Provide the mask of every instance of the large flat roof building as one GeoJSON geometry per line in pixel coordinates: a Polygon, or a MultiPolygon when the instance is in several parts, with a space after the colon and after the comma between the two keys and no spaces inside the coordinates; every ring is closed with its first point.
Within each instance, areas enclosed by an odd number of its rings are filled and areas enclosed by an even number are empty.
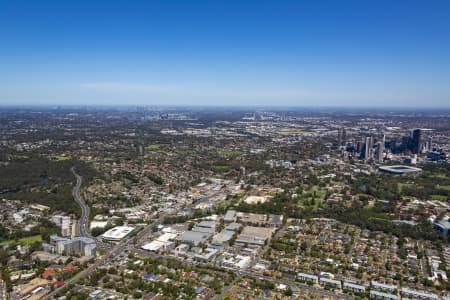
{"type": "Polygon", "coordinates": [[[187,231],[180,236],[176,239],[183,242],[192,243],[195,245],[197,245],[200,243],[205,243],[209,238],[212,234],[208,233],[201,232],[187,231]]]}
{"type": "Polygon", "coordinates": [[[243,244],[249,246],[261,246],[265,244],[265,242],[271,238],[272,234],[275,230],[274,228],[266,227],[262,227],[246,226],[238,237],[237,236],[236,243],[239,244],[243,244]]]}
{"type": "Polygon", "coordinates": [[[114,242],[120,241],[128,236],[134,231],[134,227],[124,226],[117,226],[105,232],[102,236],[103,240],[108,241],[116,241],[114,242]]]}

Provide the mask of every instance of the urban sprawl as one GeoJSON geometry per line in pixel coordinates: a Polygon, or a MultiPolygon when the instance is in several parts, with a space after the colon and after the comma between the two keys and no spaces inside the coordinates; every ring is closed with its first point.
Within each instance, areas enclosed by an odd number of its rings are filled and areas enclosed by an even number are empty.
{"type": "Polygon", "coordinates": [[[450,299],[450,169],[448,154],[450,150],[450,111],[437,111],[337,109],[167,108],[158,107],[86,108],[51,107],[47,108],[1,108],[0,113],[0,299],[444,299],[450,299]]]}

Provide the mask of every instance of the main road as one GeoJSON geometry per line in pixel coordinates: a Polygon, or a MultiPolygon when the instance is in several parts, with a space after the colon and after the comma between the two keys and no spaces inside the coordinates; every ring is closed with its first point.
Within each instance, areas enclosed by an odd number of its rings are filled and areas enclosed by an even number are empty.
{"type": "Polygon", "coordinates": [[[82,182],[82,177],[78,174],[75,172],[75,168],[73,166],[70,170],[74,175],[75,176],[77,181],[76,184],[73,189],[72,193],[75,201],[80,205],[81,209],[81,217],[79,221],[78,227],[78,231],[81,236],[92,238],[92,237],[88,229],[90,209],[83,199],[80,194],[80,190],[82,182]]]}
{"type": "Polygon", "coordinates": [[[135,236],[122,241],[117,244],[111,249],[100,259],[95,262],[95,263],[66,281],[65,281],[64,285],[58,288],[46,295],[43,299],[54,299],[57,294],[64,292],[71,284],[75,284],[79,280],[87,277],[94,272],[97,268],[101,268],[123,252],[127,248],[138,240],[151,233],[154,226],[159,225],[162,221],[165,215],[160,215],[158,219],[153,222],[145,227],[135,235],[135,236]]]}

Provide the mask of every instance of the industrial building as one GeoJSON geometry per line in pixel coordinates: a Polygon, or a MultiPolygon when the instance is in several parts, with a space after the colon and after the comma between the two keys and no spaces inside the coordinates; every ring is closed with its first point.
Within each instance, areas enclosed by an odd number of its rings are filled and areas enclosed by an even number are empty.
{"type": "Polygon", "coordinates": [[[166,251],[173,249],[175,247],[175,243],[174,243],[169,240],[175,239],[177,235],[173,233],[166,233],[149,243],[142,246],[141,248],[144,250],[149,251],[154,253],[166,251]]]}
{"type": "Polygon", "coordinates": [[[275,230],[274,228],[266,227],[262,227],[246,226],[236,240],[236,244],[241,245],[250,246],[248,247],[257,246],[263,246],[266,242],[266,241],[270,239],[272,235],[275,230]]]}
{"type": "Polygon", "coordinates": [[[191,231],[186,231],[180,236],[176,239],[182,242],[189,243],[193,243],[191,244],[197,245],[201,243],[205,243],[210,238],[212,234],[208,233],[191,231]]]}

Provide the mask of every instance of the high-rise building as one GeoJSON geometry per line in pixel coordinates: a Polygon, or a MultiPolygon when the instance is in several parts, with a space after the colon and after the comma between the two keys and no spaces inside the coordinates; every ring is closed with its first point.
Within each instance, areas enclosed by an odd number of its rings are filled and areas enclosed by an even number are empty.
{"type": "Polygon", "coordinates": [[[342,146],[346,144],[346,129],[342,127],[341,127],[339,128],[338,129],[338,146],[342,146]]]}
{"type": "Polygon", "coordinates": [[[371,137],[366,137],[365,142],[365,153],[364,158],[366,161],[372,159],[373,157],[373,137],[369,136],[371,137]]]}
{"type": "Polygon", "coordinates": [[[379,162],[383,162],[384,158],[384,149],[383,144],[381,141],[377,143],[376,152],[376,160],[379,162]]]}
{"type": "Polygon", "coordinates": [[[386,141],[385,136],[384,134],[381,140],[378,144],[377,149],[377,159],[379,162],[383,162],[384,158],[385,144],[386,141]]]}
{"type": "Polygon", "coordinates": [[[422,139],[422,130],[420,129],[414,129],[412,132],[411,146],[410,151],[411,149],[412,153],[417,154],[419,153],[421,149],[422,139]]]}
{"type": "Polygon", "coordinates": [[[342,128],[338,128],[337,141],[338,146],[341,146],[342,142],[342,128]]]}
{"type": "Polygon", "coordinates": [[[343,145],[346,145],[347,138],[346,134],[346,130],[344,127],[342,130],[342,139],[343,145]]]}
{"type": "Polygon", "coordinates": [[[357,153],[361,153],[361,152],[363,149],[363,143],[362,141],[358,141],[356,144],[356,151],[357,153]]]}

